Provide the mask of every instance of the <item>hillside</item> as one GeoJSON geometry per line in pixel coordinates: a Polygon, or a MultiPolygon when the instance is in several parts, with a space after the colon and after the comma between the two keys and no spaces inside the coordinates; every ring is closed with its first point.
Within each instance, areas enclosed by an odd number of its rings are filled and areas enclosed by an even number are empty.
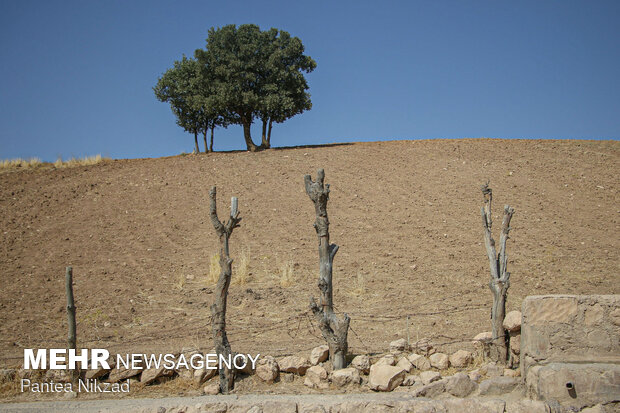
{"type": "Polygon", "coordinates": [[[0,256],[0,365],[19,365],[23,348],[63,347],[66,337],[64,267],[73,265],[78,323],[78,347],[107,348],[114,352],[167,351],[193,346],[212,348],[209,320],[213,284],[209,279],[210,257],[218,251],[217,240],[208,216],[208,189],[217,184],[220,219],[228,209],[231,195],[238,196],[242,222],[231,238],[231,252],[237,269],[243,252],[249,257],[247,283],[239,284],[237,271],[230,290],[228,316],[229,337],[234,351],[279,355],[310,349],[323,341],[307,310],[310,295],[317,296],[318,259],[313,206],[304,191],[303,176],[324,167],[332,191],[328,208],[332,241],[341,247],[335,259],[334,296],[337,309],[351,314],[350,348],[354,353],[384,351],[391,340],[405,336],[408,313],[411,339],[429,337],[439,344],[465,340],[488,329],[491,297],[488,287],[489,270],[482,239],[480,186],[488,179],[494,192],[495,237],[498,233],[504,203],[516,208],[508,248],[511,279],[507,310],[518,309],[525,295],[555,293],[620,294],[619,225],[620,143],[611,141],[559,141],[478,139],[381,142],[176,157],[112,161],[93,166],[0,174],[0,225],[2,232],[0,256]],[[293,281],[283,287],[280,272],[287,263],[293,263],[293,281]]]}

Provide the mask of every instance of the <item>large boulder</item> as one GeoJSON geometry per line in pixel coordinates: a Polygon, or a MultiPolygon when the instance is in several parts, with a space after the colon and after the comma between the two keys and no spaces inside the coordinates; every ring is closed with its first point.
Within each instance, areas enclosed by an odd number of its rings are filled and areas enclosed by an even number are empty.
{"type": "Polygon", "coordinates": [[[495,378],[488,379],[481,382],[479,388],[479,394],[482,396],[491,396],[504,394],[512,392],[519,384],[520,382],[517,378],[509,377],[493,377],[495,378]]]}
{"type": "Polygon", "coordinates": [[[278,363],[280,370],[284,372],[297,374],[303,376],[311,365],[307,359],[303,357],[295,356],[288,356],[279,360],[278,363]]]}
{"type": "Polygon", "coordinates": [[[458,350],[449,357],[449,361],[451,366],[458,368],[463,368],[468,366],[473,360],[473,356],[471,352],[464,350],[458,350]]]}
{"type": "Polygon", "coordinates": [[[520,353],[521,338],[520,334],[516,334],[518,335],[511,335],[509,344],[510,346],[510,351],[518,356],[520,353]]]}
{"type": "MultiPolygon", "coordinates": [[[[162,365],[158,368],[154,368],[148,369],[143,370],[140,378],[140,382],[146,385],[151,383],[161,377],[171,375],[174,371],[165,369],[162,365]]],[[[203,384],[201,382],[197,384],[203,384]]]]}
{"type": "Polygon", "coordinates": [[[492,342],[493,336],[492,332],[483,332],[478,334],[473,338],[472,343],[474,347],[479,348],[483,346],[483,344],[492,342]]]}
{"type": "Polygon", "coordinates": [[[370,359],[368,355],[359,355],[355,357],[354,357],[350,365],[350,366],[355,368],[365,374],[368,374],[370,370],[370,359]]]}
{"type": "Polygon", "coordinates": [[[431,369],[431,365],[429,359],[421,355],[413,353],[415,354],[409,354],[408,359],[412,364],[415,368],[421,371],[425,371],[431,369]]]}
{"type": "Polygon", "coordinates": [[[397,340],[390,342],[389,348],[390,352],[399,354],[407,349],[407,343],[406,339],[402,338],[397,340]]]}
{"type": "Polygon", "coordinates": [[[305,376],[304,385],[313,388],[326,389],[330,386],[327,381],[328,375],[327,371],[321,366],[313,366],[308,369],[305,376]]]}
{"type": "Polygon", "coordinates": [[[449,358],[446,354],[442,353],[435,353],[430,356],[429,359],[431,366],[437,369],[442,370],[447,369],[449,366],[449,358]]]}
{"type": "Polygon", "coordinates": [[[255,373],[260,379],[266,382],[274,382],[278,378],[279,374],[279,366],[277,362],[274,357],[270,356],[262,356],[257,362],[255,373]]]}
{"type": "Polygon", "coordinates": [[[425,385],[413,391],[413,397],[424,397],[433,398],[438,396],[445,392],[446,380],[440,380],[425,385]]]}
{"type": "Polygon", "coordinates": [[[512,332],[520,331],[521,325],[522,313],[519,311],[512,311],[505,315],[503,322],[503,326],[507,331],[512,332]]]}
{"type": "Polygon", "coordinates": [[[450,377],[446,380],[446,391],[452,395],[456,397],[466,397],[470,394],[475,391],[477,387],[478,387],[476,383],[472,381],[466,373],[461,372],[454,375],[450,377]]]}
{"type": "Polygon", "coordinates": [[[419,374],[419,376],[422,383],[422,384],[426,385],[435,381],[437,381],[441,379],[441,375],[439,372],[433,371],[425,371],[419,374]]]}
{"type": "Polygon", "coordinates": [[[311,352],[310,358],[309,360],[311,365],[316,365],[328,359],[329,355],[329,346],[327,345],[320,345],[322,346],[315,347],[311,352]]]}
{"type": "Polygon", "coordinates": [[[401,384],[404,380],[406,373],[405,371],[398,367],[382,364],[375,364],[370,367],[369,384],[370,389],[377,391],[392,391],[401,384]]]}
{"type": "Polygon", "coordinates": [[[402,357],[396,365],[396,366],[401,368],[407,372],[408,373],[414,368],[413,364],[409,361],[407,357],[402,357]]]}
{"type": "Polygon", "coordinates": [[[338,387],[342,387],[349,384],[359,384],[361,380],[359,372],[356,368],[350,367],[344,369],[334,370],[330,375],[331,382],[338,387]]]}

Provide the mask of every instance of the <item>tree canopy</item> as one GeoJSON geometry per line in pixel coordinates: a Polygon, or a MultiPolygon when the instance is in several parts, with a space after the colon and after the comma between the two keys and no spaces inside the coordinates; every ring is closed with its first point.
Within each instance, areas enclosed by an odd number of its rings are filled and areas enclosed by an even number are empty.
{"type": "Polygon", "coordinates": [[[179,125],[189,132],[194,134],[196,147],[198,151],[197,133],[204,132],[206,145],[206,131],[210,128],[232,124],[242,125],[247,149],[251,151],[271,147],[271,131],[273,122],[279,123],[312,108],[308,87],[304,74],[313,71],[317,64],[311,57],[304,55],[304,47],[300,39],[275,28],[264,31],[252,23],[238,26],[231,25],[209,30],[205,49],[196,49],[194,59],[184,58],[162,75],[154,89],[157,98],[164,102],[169,102],[179,125]],[[256,118],[262,121],[262,141],[260,146],[255,145],[251,136],[251,125],[256,118]]]}

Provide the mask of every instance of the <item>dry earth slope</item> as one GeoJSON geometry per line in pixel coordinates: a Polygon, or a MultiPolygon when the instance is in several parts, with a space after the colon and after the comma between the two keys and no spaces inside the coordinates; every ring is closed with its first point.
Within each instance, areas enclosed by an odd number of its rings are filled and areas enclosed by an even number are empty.
{"type": "Polygon", "coordinates": [[[209,307],[214,286],[208,279],[210,258],[217,250],[217,240],[208,217],[208,188],[217,184],[220,215],[227,211],[231,196],[238,196],[243,221],[232,237],[231,252],[238,270],[243,252],[249,257],[247,283],[232,282],[229,300],[229,335],[234,351],[279,355],[309,349],[323,341],[307,313],[309,297],[317,294],[316,280],[318,261],[313,205],[304,192],[303,175],[324,167],[332,191],[329,206],[332,241],[341,246],[335,261],[335,304],[352,316],[351,351],[359,353],[385,350],[389,341],[406,335],[406,315],[410,314],[411,338],[433,337],[438,343],[467,339],[489,327],[488,263],[482,241],[480,184],[490,179],[494,194],[496,237],[504,203],[516,208],[508,250],[512,275],[507,310],[518,309],[526,295],[549,293],[620,294],[620,274],[618,250],[620,205],[619,201],[620,142],[608,141],[471,140],[396,141],[271,150],[259,153],[222,153],[154,159],[119,160],[93,166],[58,170],[0,173],[0,284],[0,362],[2,366],[18,365],[24,348],[63,346],[65,338],[64,266],[73,265],[78,316],[78,346],[103,347],[115,352],[166,351],[194,345],[210,349],[209,307]],[[281,271],[288,263],[293,265],[293,282],[282,287],[281,271]]]}

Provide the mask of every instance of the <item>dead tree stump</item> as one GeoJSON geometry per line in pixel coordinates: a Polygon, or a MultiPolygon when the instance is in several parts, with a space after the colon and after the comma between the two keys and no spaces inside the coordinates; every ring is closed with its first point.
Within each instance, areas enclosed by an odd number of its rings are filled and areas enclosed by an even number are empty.
{"type": "Polygon", "coordinates": [[[492,234],[492,217],[491,212],[492,196],[492,192],[487,183],[481,187],[483,195],[484,205],[481,209],[482,223],[483,224],[485,245],[490,265],[490,278],[489,287],[493,296],[493,304],[491,314],[493,336],[490,348],[490,358],[505,365],[508,359],[508,342],[509,338],[503,326],[503,322],[505,317],[505,306],[508,289],[510,285],[510,274],[507,270],[507,261],[506,244],[509,237],[510,222],[515,210],[508,205],[505,205],[501,231],[500,236],[500,245],[499,254],[497,254],[494,240],[492,234]]]}
{"type": "MultiPolygon", "coordinates": [[[[228,290],[230,285],[232,273],[232,260],[229,254],[229,239],[234,229],[238,227],[241,220],[237,209],[238,203],[236,196],[231,199],[231,210],[229,220],[224,224],[218,219],[216,207],[216,187],[212,187],[209,193],[210,197],[210,218],[212,223],[219,238],[220,246],[220,262],[221,272],[216,286],[215,293],[214,302],[211,307],[212,319],[212,330],[216,352],[218,355],[218,360],[222,356],[227,359],[231,356],[231,348],[226,333],[226,310],[228,290]]],[[[219,370],[220,390],[223,394],[227,394],[233,387],[234,383],[234,371],[225,367],[219,370]]]]}
{"type": "Polygon", "coordinates": [[[310,175],[305,175],[305,188],[308,195],[315,205],[316,220],[314,226],[317,233],[319,244],[319,259],[320,269],[318,285],[321,292],[320,303],[316,303],[313,296],[310,301],[310,307],[317,320],[323,336],[329,345],[329,358],[335,369],[341,369],[346,367],[346,356],[348,348],[347,338],[350,320],[346,312],[340,319],[333,310],[333,300],[332,277],[333,260],[338,250],[338,245],[329,243],[329,223],[327,213],[327,204],[329,197],[329,184],[324,184],[324,170],[320,168],[317,172],[317,181],[313,182],[310,175]]]}
{"type": "MultiPolygon", "coordinates": [[[[65,285],[66,291],[67,304],[66,311],[67,309],[68,331],[68,338],[67,343],[68,349],[73,349],[75,352],[77,347],[76,334],[76,308],[74,303],[73,282],[73,276],[72,267],[68,266],[66,269],[65,285]]],[[[71,381],[75,384],[79,376],[79,369],[77,367],[70,372],[71,381]]]]}

